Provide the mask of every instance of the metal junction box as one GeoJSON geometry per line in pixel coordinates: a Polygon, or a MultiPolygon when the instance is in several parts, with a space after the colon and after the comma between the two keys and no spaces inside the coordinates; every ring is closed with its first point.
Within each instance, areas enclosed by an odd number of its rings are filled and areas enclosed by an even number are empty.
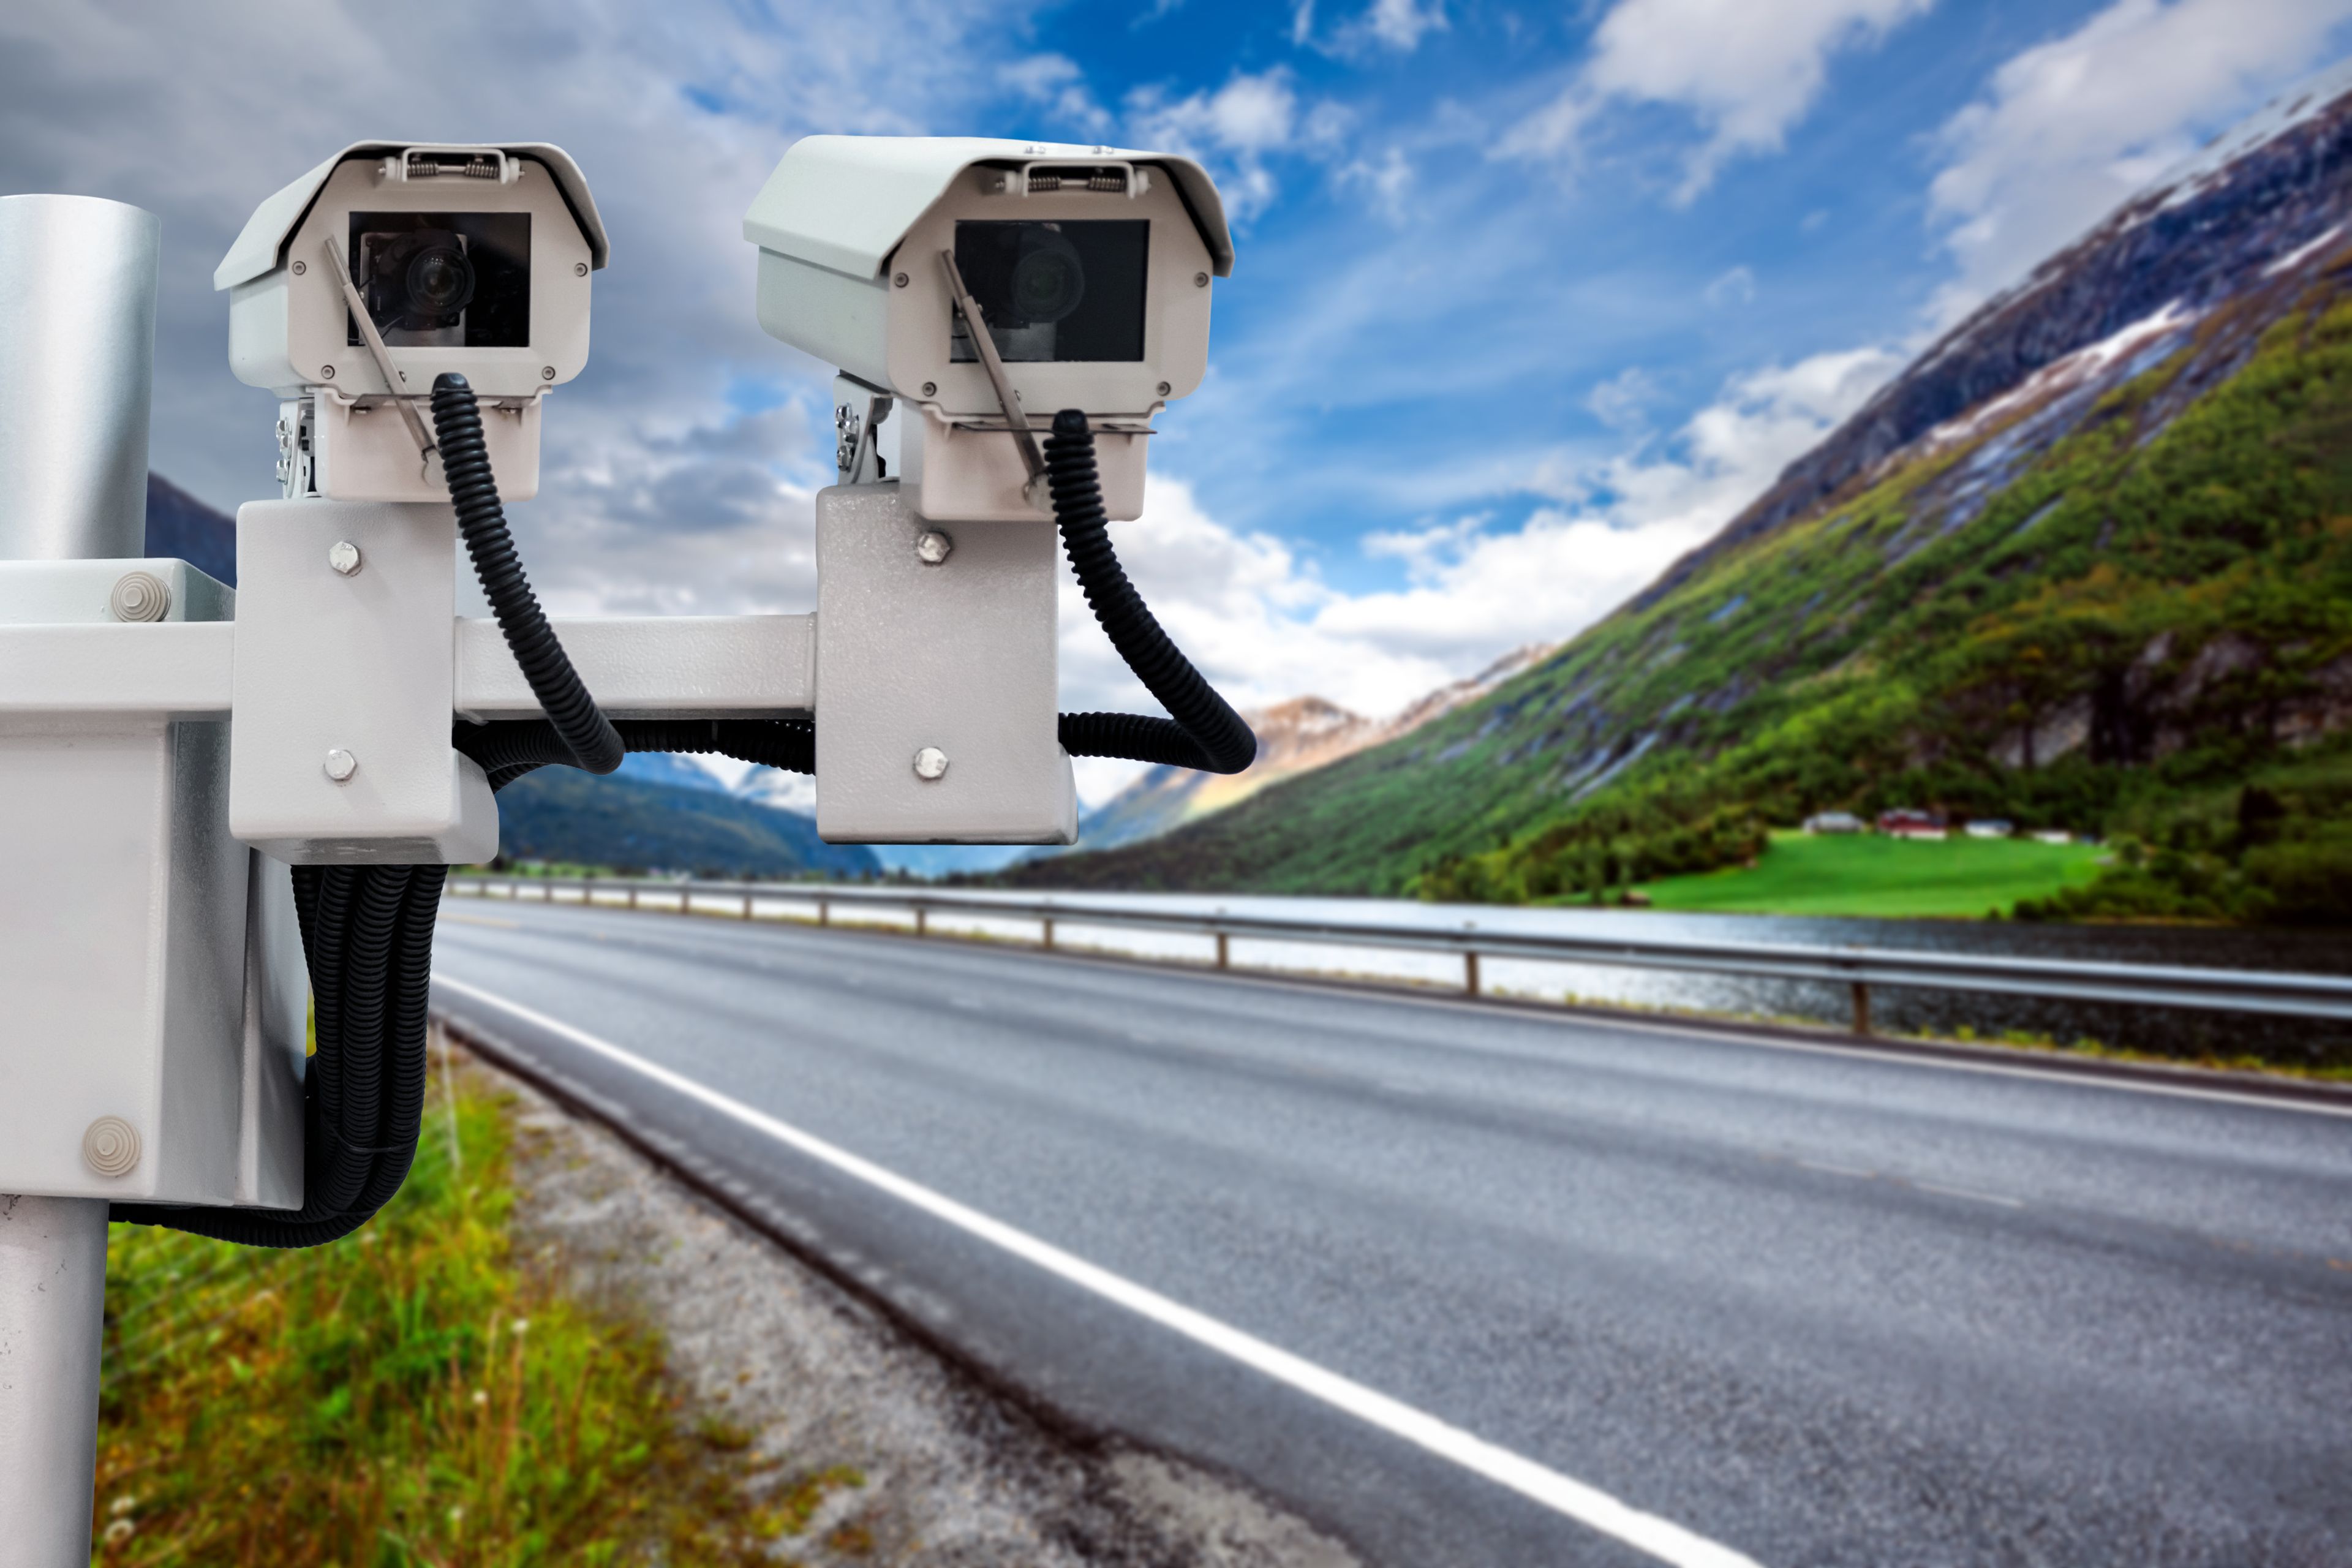
{"type": "MultiPolygon", "coordinates": [[[[11,891],[0,904],[0,993],[8,1002],[0,1110],[0,1192],[291,1208],[300,1204],[305,973],[287,868],[255,855],[229,832],[229,724],[137,710],[41,713],[16,707],[0,719],[0,857],[11,891]]],[[[231,591],[176,560],[0,562],[0,626],[69,628],[79,662],[97,670],[140,658],[142,639],[170,640],[186,621],[230,619],[231,591]]]]}

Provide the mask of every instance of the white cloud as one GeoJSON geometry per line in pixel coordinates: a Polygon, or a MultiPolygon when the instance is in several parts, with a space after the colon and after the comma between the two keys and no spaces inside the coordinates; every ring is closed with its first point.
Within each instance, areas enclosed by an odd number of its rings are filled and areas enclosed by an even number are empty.
{"type": "MultiPolygon", "coordinates": [[[[1717,530],[1880,385],[1900,363],[1891,351],[1868,347],[1743,374],[1654,452],[1646,443],[1603,463],[1547,477],[1554,499],[1517,527],[1495,532],[1480,514],[1366,537],[1366,553],[1404,563],[1405,587],[1351,595],[1332,588],[1271,535],[1237,532],[1210,517],[1183,481],[1155,473],[1148,481],[1146,516],[1114,531],[1124,564],[1165,626],[1207,676],[1242,707],[1308,692],[1381,716],[1527,642],[1561,640],[1596,621],[1717,530]]],[[[1073,587],[1067,587],[1061,615],[1065,705],[1155,710],[1110,652],[1073,587]]],[[[1097,798],[1133,771],[1101,766],[1087,774],[1089,798],[1097,798]]],[[[1635,371],[1613,381],[1646,396],[1646,379],[1635,371]]]]}
{"type": "Polygon", "coordinates": [[[1738,265],[1728,269],[1711,281],[1702,292],[1703,301],[1711,308],[1720,309],[1728,306],[1752,304],[1757,293],[1756,279],[1752,269],[1745,265],[1738,265]]]}
{"type": "Polygon", "coordinates": [[[1405,53],[1414,50],[1425,35],[1447,28],[1442,0],[1433,0],[1425,7],[1413,0],[1376,0],[1359,24],[1364,33],[1384,46],[1405,53]]]}
{"type": "Polygon", "coordinates": [[[1240,221],[1265,209],[1276,196],[1278,185],[1265,162],[1269,155],[1291,150],[1307,131],[1317,135],[1328,134],[1328,117],[1304,125],[1288,69],[1276,66],[1260,74],[1237,73],[1221,88],[1171,99],[1156,88],[1138,89],[1125,103],[1128,134],[1137,145],[1182,153],[1202,160],[1215,174],[1228,215],[1240,221]]]}
{"type": "MultiPolygon", "coordinates": [[[[1047,108],[1053,115],[1096,136],[1108,135],[1114,123],[1113,116],[1097,101],[1085,81],[1081,67],[1066,56],[1047,52],[1011,62],[1001,72],[1003,81],[1021,96],[1047,108]]],[[[1156,19],[1181,0],[1161,0],[1160,7],[1139,18],[1139,24],[1156,19]]]]}
{"type": "Polygon", "coordinates": [[[1894,27],[1929,10],[1934,0],[1617,0],[1594,34],[1591,55],[1563,93],[1507,136],[1501,151],[1517,155],[1560,155],[1578,152],[1592,121],[1612,104],[1661,103],[1688,110],[1706,132],[1706,140],[1686,156],[1678,200],[1688,201],[1707,188],[1724,163],[1739,153],[1775,151],[1820,95],[1832,54],[1876,44],[1894,27]]]}
{"type": "Polygon", "coordinates": [[[1654,377],[1639,365],[1630,366],[1612,378],[1595,386],[1586,399],[1586,407],[1603,424],[1614,429],[1630,431],[1641,429],[1647,422],[1646,409],[1661,396],[1661,390],[1654,377]]]}
{"type": "Polygon", "coordinates": [[[1950,321],[2091,226],[2141,185],[2194,150],[2196,129],[2244,110],[2264,90],[2312,68],[2337,27],[2352,17],[2350,0],[2118,0],[2070,33],[2017,54],[1995,71],[1983,95],[1951,119],[1939,134],[1944,161],[1930,187],[1931,204],[1959,270],[1940,301],[1940,317],[1950,321]]]}

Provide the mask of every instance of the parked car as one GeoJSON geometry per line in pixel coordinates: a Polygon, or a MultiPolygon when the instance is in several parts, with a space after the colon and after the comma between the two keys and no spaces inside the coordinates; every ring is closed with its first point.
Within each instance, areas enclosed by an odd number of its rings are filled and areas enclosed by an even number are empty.
{"type": "Polygon", "coordinates": [[[2005,838],[2014,836],[2014,825],[2007,819],[1975,819],[1967,824],[1965,830],[1969,837],[1979,838],[2005,838]]]}
{"type": "Polygon", "coordinates": [[[1850,813],[1843,811],[1832,811],[1815,814],[1804,819],[1801,829],[1808,834],[1855,834],[1866,831],[1866,826],[1860,818],[1850,813]]]}
{"type": "Polygon", "coordinates": [[[1898,837],[1940,840],[1948,837],[1947,820],[1938,814],[1908,808],[1897,808],[1881,812],[1876,823],[1881,832],[1898,837]]]}

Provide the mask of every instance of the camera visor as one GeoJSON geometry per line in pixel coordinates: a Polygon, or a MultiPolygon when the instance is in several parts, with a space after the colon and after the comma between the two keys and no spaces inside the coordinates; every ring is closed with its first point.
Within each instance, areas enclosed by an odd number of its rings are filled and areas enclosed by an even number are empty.
{"type": "MultiPolygon", "coordinates": [[[[962,221],[956,224],[955,261],[1005,362],[1141,361],[1143,354],[1150,220],[962,221]]],[[[978,357],[959,316],[950,316],[950,360],[968,363],[978,357]]]]}
{"type": "MultiPolygon", "coordinates": [[[[522,213],[352,213],[347,251],[370,316],[389,346],[525,347],[530,343],[530,215],[522,213]]],[[[362,340],[356,321],[350,322],[348,342],[356,346],[362,340]]]]}

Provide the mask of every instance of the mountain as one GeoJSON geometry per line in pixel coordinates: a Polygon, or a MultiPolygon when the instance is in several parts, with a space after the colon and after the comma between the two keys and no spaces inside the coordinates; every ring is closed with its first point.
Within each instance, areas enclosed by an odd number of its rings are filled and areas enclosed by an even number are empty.
{"type": "MultiPolygon", "coordinates": [[[[1105,849],[1153,837],[1239,803],[1273,784],[1328,764],[1367,748],[1402,737],[1491,689],[1549,655],[1552,646],[1537,644],[1513,650],[1475,675],[1433,690],[1388,721],[1370,720],[1315,696],[1297,698],[1244,714],[1260,743],[1255,762],[1241,774],[1221,775],[1164,766],[1151,767],[1081,822],[1080,849],[1105,849]]],[[[1053,849],[1042,855],[1059,856],[1071,851],[1053,849]]]]}
{"type": "Polygon", "coordinates": [[[2096,884],[2029,913],[2352,921],[2352,70],[2293,93],[2133,199],[1945,336],[1707,543],[1541,664],[1412,733],[1273,787],[1226,811],[1144,844],[1014,869],[1014,879],[1082,886],[1306,890],[1501,900],[1587,897],[1622,882],[1738,861],[1762,850],[1765,830],[1822,809],[1917,805],[2109,836],[2116,862],[2096,884]]]}
{"type": "Polygon", "coordinates": [[[872,876],[882,868],[871,851],[863,847],[824,845],[809,818],[731,796],[722,790],[655,782],[621,773],[598,778],[570,768],[549,766],[520,779],[499,793],[501,855],[508,859],[555,860],[630,869],[668,869],[723,876],[872,876]]]}
{"type": "Polygon", "coordinates": [[[160,477],[151,474],[148,480],[144,551],[149,557],[181,558],[222,583],[233,587],[236,583],[236,537],[234,521],[160,477]]]}

